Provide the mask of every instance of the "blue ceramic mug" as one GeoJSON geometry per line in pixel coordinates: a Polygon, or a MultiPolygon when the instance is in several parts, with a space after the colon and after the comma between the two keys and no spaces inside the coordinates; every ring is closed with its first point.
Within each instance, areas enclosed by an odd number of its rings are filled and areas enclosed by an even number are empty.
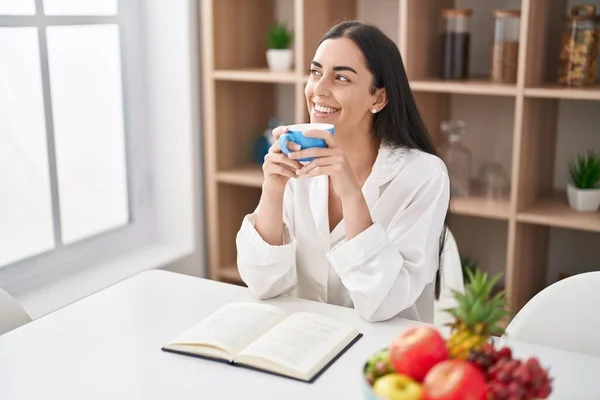
{"type": "MultiPolygon", "coordinates": [[[[279,136],[279,145],[283,153],[287,154],[291,153],[286,144],[288,141],[296,143],[300,145],[301,149],[305,149],[318,147],[323,148],[328,147],[324,139],[308,137],[304,136],[304,132],[315,130],[320,130],[329,131],[333,136],[334,132],[334,125],[323,123],[307,123],[288,126],[288,132],[279,136]]],[[[313,160],[313,158],[305,158],[298,160],[304,162],[313,160]]]]}

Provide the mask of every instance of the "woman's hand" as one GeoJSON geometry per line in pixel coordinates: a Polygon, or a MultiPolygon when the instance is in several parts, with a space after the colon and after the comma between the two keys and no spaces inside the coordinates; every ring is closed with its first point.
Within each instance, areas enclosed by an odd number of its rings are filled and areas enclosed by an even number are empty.
{"type": "MultiPolygon", "coordinates": [[[[287,132],[287,127],[281,126],[274,129],[272,133],[275,141],[265,156],[262,168],[265,180],[265,187],[269,190],[283,192],[287,183],[290,178],[297,177],[296,171],[302,168],[302,164],[295,160],[290,159],[287,155],[282,152],[279,145],[279,137],[283,134],[287,132]]],[[[300,145],[292,142],[287,142],[287,147],[292,151],[300,149],[300,145]]]]}
{"type": "Polygon", "coordinates": [[[331,178],[334,191],[341,199],[353,197],[358,195],[362,196],[361,188],[342,148],[338,146],[334,137],[329,131],[315,130],[304,133],[306,137],[320,138],[326,141],[328,148],[313,148],[297,151],[292,151],[289,156],[292,160],[312,157],[316,158],[303,166],[298,172],[298,176],[310,176],[327,175],[331,178]]]}

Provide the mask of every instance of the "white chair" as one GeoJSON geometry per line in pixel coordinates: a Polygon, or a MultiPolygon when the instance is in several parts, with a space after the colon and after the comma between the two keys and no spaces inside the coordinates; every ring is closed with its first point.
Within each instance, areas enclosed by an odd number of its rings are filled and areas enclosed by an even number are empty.
{"type": "Polygon", "coordinates": [[[441,328],[444,324],[452,321],[452,316],[448,313],[441,310],[456,306],[452,291],[455,290],[464,293],[464,286],[461,261],[458,247],[454,237],[449,229],[446,229],[446,241],[441,255],[440,266],[440,294],[439,299],[434,302],[434,324],[441,328]]]}
{"type": "Polygon", "coordinates": [[[27,323],[31,322],[31,318],[15,299],[2,289],[0,287],[0,335],[17,328],[27,323]]]}
{"type": "Polygon", "coordinates": [[[505,331],[503,338],[532,343],[591,355],[600,356],[600,280],[600,272],[589,272],[572,276],[559,281],[545,288],[532,298],[517,314],[509,324],[505,331]]]}

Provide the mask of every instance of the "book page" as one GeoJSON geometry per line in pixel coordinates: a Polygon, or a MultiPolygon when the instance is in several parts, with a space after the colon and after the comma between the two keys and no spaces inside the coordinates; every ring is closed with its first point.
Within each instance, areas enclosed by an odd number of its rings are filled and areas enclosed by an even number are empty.
{"type": "Polygon", "coordinates": [[[282,366],[281,370],[273,372],[295,371],[307,379],[325,365],[334,357],[352,340],[359,334],[353,327],[323,316],[309,313],[294,313],[241,352],[236,359],[240,362],[265,368],[272,369],[273,363],[282,366]],[[265,360],[269,363],[261,363],[255,359],[265,360]]]}
{"type": "Polygon", "coordinates": [[[232,355],[241,350],[286,317],[285,311],[271,305],[252,303],[231,303],[220,309],[170,342],[169,345],[204,345],[219,348],[232,355]]]}

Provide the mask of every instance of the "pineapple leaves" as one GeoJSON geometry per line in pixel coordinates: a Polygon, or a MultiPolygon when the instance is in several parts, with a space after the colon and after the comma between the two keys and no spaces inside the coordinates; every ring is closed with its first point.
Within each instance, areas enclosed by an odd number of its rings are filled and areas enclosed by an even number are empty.
{"type": "Polygon", "coordinates": [[[458,326],[462,323],[471,330],[476,330],[486,334],[492,333],[493,334],[499,331],[498,322],[508,314],[505,308],[506,304],[505,293],[503,290],[491,296],[495,286],[502,275],[498,274],[490,278],[487,273],[479,269],[473,271],[469,270],[465,271],[468,277],[468,282],[465,286],[465,293],[453,291],[453,295],[457,304],[454,308],[449,308],[444,310],[455,318],[454,326],[458,326]]]}

